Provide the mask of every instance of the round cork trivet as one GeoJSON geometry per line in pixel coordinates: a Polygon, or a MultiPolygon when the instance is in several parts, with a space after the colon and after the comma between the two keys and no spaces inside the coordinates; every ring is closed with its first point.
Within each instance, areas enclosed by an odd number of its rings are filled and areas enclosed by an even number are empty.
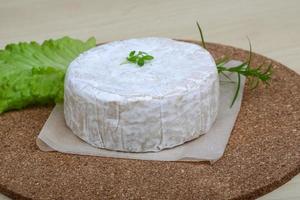
{"type": "MultiPolygon", "coordinates": [[[[10,197],[18,199],[153,199],[253,199],[271,191],[288,181],[300,171],[300,76],[280,63],[274,61],[274,74],[269,87],[261,86],[252,91],[246,88],[241,109],[224,156],[213,165],[205,162],[167,162],[132,160],[73,155],[54,152],[49,153],[40,151],[35,142],[38,134],[54,106],[34,107],[18,111],[13,111],[0,115],[0,192],[10,197]]],[[[209,43],[208,48],[215,58],[225,54],[231,55],[233,59],[245,60],[249,52],[239,49],[223,45],[209,43]]],[[[253,66],[257,65],[269,59],[254,53],[253,66]]]]}

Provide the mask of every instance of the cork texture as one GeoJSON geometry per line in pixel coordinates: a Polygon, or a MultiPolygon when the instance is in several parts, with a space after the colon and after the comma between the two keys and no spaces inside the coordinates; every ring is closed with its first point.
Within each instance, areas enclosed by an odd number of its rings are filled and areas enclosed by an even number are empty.
{"type": "MultiPolygon", "coordinates": [[[[70,155],[56,152],[46,153],[39,150],[35,142],[37,136],[50,113],[53,106],[33,107],[18,111],[11,111],[0,116],[0,192],[15,199],[253,199],[271,191],[288,181],[300,171],[300,76],[280,63],[274,61],[274,74],[269,87],[261,86],[254,90],[249,90],[246,83],[241,110],[223,158],[212,165],[205,162],[168,162],[132,160],[70,155]]],[[[231,55],[233,59],[245,60],[247,56],[247,51],[227,46],[209,43],[208,47],[211,53],[217,58],[224,54],[231,55]]],[[[255,53],[252,65],[257,65],[269,59],[255,53]]]]}

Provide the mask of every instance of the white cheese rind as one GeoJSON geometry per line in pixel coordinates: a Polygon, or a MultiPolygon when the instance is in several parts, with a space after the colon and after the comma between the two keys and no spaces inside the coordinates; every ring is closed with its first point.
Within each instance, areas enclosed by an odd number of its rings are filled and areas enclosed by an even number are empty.
{"type": "Polygon", "coordinates": [[[64,110],[66,123],[75,134],[93,146],[113,150],[135,152],[157,151],[176,146],[200,136],[209,130],[216,118],[218,108],[219,92],[219,86],[218,75],[213,58],[206,50],[197,45],[164,38],[142,38],[114,42],[96,47],[82,54],[69,65],[65,81],[65,93],[64,110]],[[154,60],[141,67],[131,63],[119,65],[124,61],[131,50],[144,51],[154,56],[154,60]]]}

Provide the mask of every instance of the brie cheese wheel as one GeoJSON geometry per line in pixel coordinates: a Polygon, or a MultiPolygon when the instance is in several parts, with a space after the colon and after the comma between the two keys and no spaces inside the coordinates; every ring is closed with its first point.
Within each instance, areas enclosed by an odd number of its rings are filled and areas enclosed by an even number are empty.
{"type": "Polygon", "coordinates": [[[210,53],[198,45],[165,38],[151,37],[112,42],[94,48],[82,54],[71,63],[66,74],[65,82],[64,113],[67,126],[79,137],[88,143],[96,147],[119,151],[136,152],[158,151],[176,146],[196,138],[208,131],[216,119],[218,107],[219,93],[219,85],[217,69],[214,61],[210,53]],[[123,64],[131,50],[144,51],[155,58],[141,67],[133,63],[123,64]]]}

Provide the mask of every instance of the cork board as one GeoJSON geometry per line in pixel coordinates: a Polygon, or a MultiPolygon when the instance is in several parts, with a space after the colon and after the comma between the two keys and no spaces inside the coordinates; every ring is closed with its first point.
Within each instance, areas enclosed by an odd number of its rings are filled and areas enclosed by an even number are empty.
{"type": "MultiPolygon", "coordinates": [[[[55,152],[47,153],[40,151],[35,143],[36,138],[54,105],[34,107],[18,111],[13,111],[0,115],[0,192],[15,199],[253,199],[271,191],[288,181],[300,171],[300,76],[280,63],[273,61],[275,65],[273,78],[270,87],[266,88],[262,86],[252,91],[246,88],[244,94],[242,107],[225,153],[223,157],[213,165],[205,162],[170,162],[144,161],[70,155],[55,152]]],[[[247,56],[247,51],[228,46],[209,43],[208,47],[211,53],[216,57],[226,54],[231,55],[233,59],[244,60],[247,56]]],[[[254,53],[254,65],[269,59],[254,53]]]]}

